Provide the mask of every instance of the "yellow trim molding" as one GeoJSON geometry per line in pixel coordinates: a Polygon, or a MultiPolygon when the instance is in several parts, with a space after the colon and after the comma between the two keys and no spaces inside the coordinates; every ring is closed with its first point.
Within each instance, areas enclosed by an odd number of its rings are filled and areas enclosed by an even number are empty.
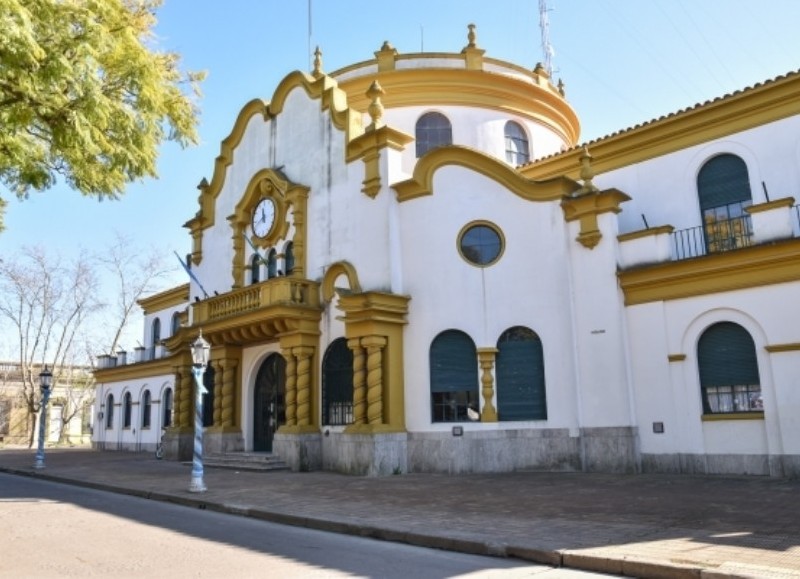
{"type": "Polygon", "coordinates": [[[692,297],[734,290],[751,288],[796,281],[800,281],[800,238],[780,242],[749,247],[727,252],[680,261],[676,261],[619,272],[618,276],[625,298],[625,305],[632,305],[692,297]]]}
{"type": "Polygon", "coordinates": [[[187,304],[190,298],[189,293],[189,284],[187,283],[136,301],[146,315],[148,315],[169,308],[187,304]]]}
{"type": "Polygon", "coordinates": [[[321,284],[322,297],[325,302],[330,302],[333,298],[336,292],[335,282],[342,274],[347,278],[349,286],[347,293],[354,293],[358,294],[362,293],[361,287],[356,270],[353,265],[346,261],[339,261],[327,268],[323,277],[321,284]]]}
{"type": "Polygon", "coordinates": [[[769,202],[761,203],[756,205],[752,205],[744,208],[747,213],[752,214],[758,213],[784,207],[789,208],[795,204],[795,199],[792,197],[788,197],[769,202]]]}
{"type": "Polygon", "coordinates": [[[463,260],[471,266],[482,268],[488,267],[495,264],[501,259],[506,247],[506,242],[503,231],[495,224],[486,220],[475,220],[463,226],[456,237],[456,249],[463,260]],[[486,263],[479,263],[472,260],[465,256],[462,247],[462,241],[463,237],[468,230],[477,226],[484,226],[490,229],[496,233],[500,241],[500,250],[495,258],[486,263]]]}
{"type": "Polygon", "coordinates": [[[674,227],[670,225],[665,225],[663,226],[659,226],[618,235],[617,237],[618,241],[622,242],[663,234],[670,234],[674,231],[674,227]]]}
{"type": "MultiPolygon", "coordinates": [[[[589,143],[597,160],[593,165],[596,174],[600,174],[689,148],[693,146],[800,114],[800,72],[794,72],[775,79],[686,110],[681,111],[589,143]]],[[[563,175],[577,177],[579,161],[582,151],[579,146],[568,151],[534,162],[520,170],[525,176],[532,179],[545,179],[563,175]]]]}
{"type": "Polygon", "coordinates": [[[700,417],[703,422],[713,422],[731,420],[764,420],[764,414],[763,410],[758,412],[745,412],[731,413],[709,414],[704,414],[700,417]]]}
{"type": "Polygon", "coordinates": [[[597,215],[610,212],[617,213],[621,212],[621,203],[629,201],[630,197],[621,191],[614,189],[608,189],[601,192],[582,195],[563,199],[561,205],[567,222],[579,220],[580,226],[580,231],[576,240],[588,249],[594,248],[599,242],[602,237],[597,221],[597,215]]]}
{"type": "Polygon", "coordinates": [[[392,186],[397,192],[398,201],[403,202],[420,197],[433,194],[433,178],[436,171],[444,166],[457,165],[479,173],[497,182],[513,193],[524,199],[531,201],[549,201],[558,200],[580,188],[580,184],[570,179],[558,177],[544,181],[533,181],[520,176],[517,171],[505,163],[480,151],[462,146],[452,145],[434,149],[419,159],[415,166],[412,178],[392,186]]]}
{"type": "Polygon", "coordinates": [[[669,355],[668,356],[668,361],[671,362],[681,362],[685,361],[686,357],[687,357],[686,354],[671,354],[669,355]]]}
{"type": "Polygon", "coordinates": [[[770,353],[774,353],[793,352],[800,351],[800,343],[787,343],[785,344],[777,344],[765,346],[766,351],[770,353]]]}

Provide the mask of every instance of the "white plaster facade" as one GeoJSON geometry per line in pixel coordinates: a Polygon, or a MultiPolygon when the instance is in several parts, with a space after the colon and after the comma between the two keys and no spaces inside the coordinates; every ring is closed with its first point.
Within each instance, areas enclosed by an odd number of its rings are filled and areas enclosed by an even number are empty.
{"type": "Polygon", "coordinates": [[[129,391],[137,402],[146,388],[152,390],[153,424],[150,429],[96,428],[95,445],[108,449],[151,450],[164,422],[158,406],[166,388],[175,391],[174,457],[184,453],[192,433],[188,345],[201,329],[212,345],[214,415],[206,434],[211,448],[224,452],[261,450],[259,377],[269,361],[281,356],[280,414],[271,415],[270,447],[296,469],[319,468],[366,474],[425,471],[454,473],[541,469],[797,475],[800,470],[800,390],[796,370],[800,357],[797,292],[800,284],[797,213],[792,200],[773,208],[800,188],[800,109],[782,94],[800,95],[800,82],[795,74],[589,145],[592,160],[577,145],[578,121],[561,92],[541,73],[486,59],[471,45],[458,55],[393,55],[384,47],[374,60],[335,73],[289,74],[268,102],[248,103],[224,143],[211,180],[201,185],[200,211],[187,225],[192,237],[192,269],[209,296],[192,281],[176,301],[157,296],[145,303],[147,326],[159,315],[166,340],[164,359],[99,371],[98,413],[111,392],[118,405],[129,391]],[[746,163],[753,206],[753,244],[717,255],[710,251],[681,261],[671,248],[672,231],[702,226],[697,179],[703,164],[721,154],[735,155],[746,163]],[[700,336],[716,322],[733,322],[747,331],[754,341],[764,411],[709,416],[702,403],[697,346],[700,336]],[[533,331],[542,345],[546,412],[535,419],[499,420],[497,342],[507,330],[520,326],[533,331]],[[474,344],[478,420],[436,421],[432,409],[432,343],[445,331],[466,333],[474,344]],[[349,422],[326,423],[326,354],[339,338],[346,338],[353,357],[349,422]],[[459,237],[470,224],[487,224],[501,234],[503,249],[498,261],[478,268],[461,254],[459,237]],[[452,143],[416,158],[414,139],[421,115],[440,112],[452,125],[452,143]],[[278,225],[265,240],[257,240],[242,220],[264,196],[278,199],[278,225]],[[524,128],[533,163],[517,168],[506,162],[505,126],[509,120],[524,128]],[[274,249],[278,274],[270,280],[263,264],[254,283],[253,250],[245,235],[264,256],[274,249]],[[768,122],[752,118],[745,101],[779,100],[768,122]],[[386,87],[381,101],[363,94],[373,78],[386,87]],[[678,142],[675,133],[689,116],[695,131],[678,142]],[[180,331],[168,335],[173,313],[186,314],[180,331]],[[289,246],[299,255],[295,271],[290,271],[289,246]],[[726,124],[716,121],[718,109],[731,110],[726,124]]]}

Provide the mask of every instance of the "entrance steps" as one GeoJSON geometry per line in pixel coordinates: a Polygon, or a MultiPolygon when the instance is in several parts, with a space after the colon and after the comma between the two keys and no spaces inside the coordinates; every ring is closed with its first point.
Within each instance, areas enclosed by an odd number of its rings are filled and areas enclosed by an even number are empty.
{"type": "Polygon", "coordinates": [[[278,456],[274,454],[265,452],[233,452],[231,453],[210,453],[204,455],[203,460],[204,467],[220,468],[243,471],[266,471],[289,470],[288,465],[278,456]]]}

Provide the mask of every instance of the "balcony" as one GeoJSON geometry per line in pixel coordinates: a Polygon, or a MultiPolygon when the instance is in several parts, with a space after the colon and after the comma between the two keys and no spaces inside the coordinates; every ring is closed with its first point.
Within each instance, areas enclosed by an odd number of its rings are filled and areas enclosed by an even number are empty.
{"type": "Polygon", "coordinates": [[[672,241],[672,255],[674,260],[680,260],[752,246],[753,233],[751,215],[746,215],[727,220],[709,222],[704,225],[677,231],[671,233],[672,241]]]}

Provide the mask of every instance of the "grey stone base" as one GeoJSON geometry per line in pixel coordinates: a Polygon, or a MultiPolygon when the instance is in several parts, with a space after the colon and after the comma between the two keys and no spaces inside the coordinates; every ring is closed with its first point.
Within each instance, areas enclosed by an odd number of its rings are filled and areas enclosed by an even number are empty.
{"type": "Polygon", "coordinates": [[[408,435],[404,433],[380,433],[372,434],[328,433],[322,440],[323,469],[350,474],[366,476],[381,476],[395,474],[403,474],[408,472],[408,435]]]}
{"type": "Polygon", "coordinates": [[[164,459],[178,461],[191,461],[193,457],[193,452],[194,444],[193,433],[189,432],[184,432],[180,433],[167,431],[164,435],[163,441],[164,447],[164,459]]]}
{"type": "Polygon", "coordinates": [[[204,453],[208,453],[223,454],[233,452],[244,452],[244,440],[241,432],[223,432],[205,431],[203,441],[204,453]]]}
{"type": "Polygon", "coordinates": [[[289,434],[275,433],[273,441],[273,453],[277,455],[295,472],[304,472],[322,469],[322,457],[321,434],[317,433],[303,434],[289,434]]]}
{"type": "Polygon", "coordinates": [[[583,455],[583,470],[587,472],[598,472],[631,474],[640,472],[638,440],[638,430],[634,427],[596,427],[580,429],[583,455]]]}
{"type": "Polygon", "coordinates": [[[707,455],[674,453],[675,454],[642,454],[642,471],[648,473],[694,474],[707,475],[753,475],[796,478],[800,477],[800,455],[784,455],[772,456],[768,455],[714,454],[707,455]]]}

